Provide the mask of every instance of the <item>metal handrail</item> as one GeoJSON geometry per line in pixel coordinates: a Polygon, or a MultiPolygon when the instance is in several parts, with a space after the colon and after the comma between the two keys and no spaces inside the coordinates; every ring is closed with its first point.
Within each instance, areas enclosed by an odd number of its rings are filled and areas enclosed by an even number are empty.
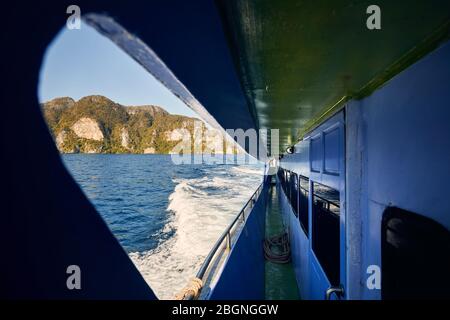
{"type": "Polygon", "coordinates": [[[340,208],[340,204],[333,201],[325,198],[316,194],[314,194],[314,198],[315,197],[321,200],[322,200],[327,203],[327,207],[328,211],[329,209],[330,204],[334,205],[335,207],[340,208]]]}
{"type": "Polygon", "coordinates": [[[196,276],[199,279],[203,279],[214,257],[221,246],[224,240],[227,239],[227,249],[231,250],[231,230],[236,224],[242,216],[245,222],[245,211],[248,207],[250,203],[253,205],[255,200],[255,196],[259,196],[259,194],[263,187],[264,181],[256,190],[242,208],[237,216],[233,220],[227,228],[218,239],[205,259],[196,276]]]}

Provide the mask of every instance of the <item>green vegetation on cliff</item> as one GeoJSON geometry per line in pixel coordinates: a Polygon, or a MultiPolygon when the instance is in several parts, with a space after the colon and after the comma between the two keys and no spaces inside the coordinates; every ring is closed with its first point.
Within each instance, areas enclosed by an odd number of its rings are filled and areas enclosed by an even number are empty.
{"type": "Polygon", "coordinates": [[[150,105],[146,106],[124,106],[114,102],[103,96],[95,95],[82,98],[76,101],[68,97],[57,98],[42,104],[43,113],[60,152],[66,153],[168,153],[182,138],[181,134],[176,129],[186,129],[193,135],[194,123],[198,119],[177,115],[172,115],[160,107],[150,105]]]}

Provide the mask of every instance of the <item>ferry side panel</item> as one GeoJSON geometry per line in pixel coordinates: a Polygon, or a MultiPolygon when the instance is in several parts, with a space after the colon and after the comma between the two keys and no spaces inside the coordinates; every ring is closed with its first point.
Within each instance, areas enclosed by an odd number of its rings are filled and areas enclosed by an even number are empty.
{"type": "MultiPolygon", "coordinates": [[[[348,286],[351,298],[378,299],[382,297],[382,290],[367,286],[368,270],[374,266],[380,268],[381,276],[388,270],[383,270],[382,231],[383,215],[388,208],[397,208],[409,212],[411,216],[416,215],[430,219],[449,231],[450,227],[450,202],[447,195],[450,175],[450,44],[448,42],[394,78],[390,82],[370,96],[360,101],[352,101],[346,106],[347,124],[347,188],[349,208],[348,234],[349,240],[348,267],[349,271],[348,286]]],[[[426,270],[417,270],[411,281],[429,276],[426,270]]],[[[441,283],[447,276],[442,274],[441,283]]],[[[428,232],[426,238],[433,236],[428,232]]],[[[450,252],[441,252],[448,256],[450,252]]],[[[427,248],[431,251],[434,246],[427,248]]]]}
{"type": "Polygon", "coordinates": [[[336,139],[334,150],[341,150],[344,155],[340,174],[323,175],[324,161],[329,155],[325,149],[316,154],[313,140],[322,129],[334,123],[336,116],[328,120],[306,138],[296,145],[296,153],[284,156],[280,163],[280,168],[310,178],[309,209],[309,237],[305,234],[294,214],[291,203],[285,193],[279,188],[284,220],[292,245],[292,258],[302,299],[320,298],[323,288],[318,276],[318,271],[310,240],[312,231],[312,183],[317,182],[340,191],[341,213],[341,252],[345,255],[341,260],[341,277],[346,299],[377,299],[396,296],[386,292],[386,286],[393,287],[386,279],[391,279],[393,274],[401,278],[402,270],[391,270],[387,267],[391,258],[383,247],[391,234],[383,227],[387,212],[398,210],[405,216],[401,222],[406,226],[411,225],[408,214],[412,220],[421,221],[417,229],[435,230],[443,236],[433,243],[434,232],[427,232],[423,238],[403,238],[410,251],[416,246],[420,247],[422,242],[430,247],[420,252],[432,251],[442,257],[435,257],[422,269],[413,264],[403,272],[411,276],[413,289],[416,280],[421,284],[434,281],[437,288],[447,286],[446,274],[432,274],[441,272],[442,266],[434,261],[449,263],[449,250],[444,249],[450,244],[450,202],[447,198],[448,183],[450,177],[450,108],[450,42],[439,48],[399,74],[371,95],[359,101],[350,101],[345,107],[345,133],[343,143],[336,139]],[[378,280],[369,284],[370,276],[376,273],[383,279],[384,292],[378,280]]]}

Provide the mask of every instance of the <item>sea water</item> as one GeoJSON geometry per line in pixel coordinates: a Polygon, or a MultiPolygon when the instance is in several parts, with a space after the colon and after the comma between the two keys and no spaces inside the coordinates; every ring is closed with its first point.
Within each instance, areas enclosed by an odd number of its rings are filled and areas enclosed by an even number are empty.
{"type": "Polygon", "coordinates": [[[65,165],[111,229],[149,285],[160,299],[170,299],[194,277],[201,264],[217,239],[237,214],[262,181],[263,168],[260,164],[242,165],[173,164],[170,155],[117,155],[95,154],[68,154],[63,156],[65,165]]]}

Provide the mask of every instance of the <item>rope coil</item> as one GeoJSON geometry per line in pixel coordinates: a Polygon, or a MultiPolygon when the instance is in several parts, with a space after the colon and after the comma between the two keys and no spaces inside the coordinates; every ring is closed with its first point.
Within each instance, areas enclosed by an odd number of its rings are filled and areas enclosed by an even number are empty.
{"type": "Polygon", "coordinates": [[[185,300],[185,299],[189,300],[193,300],[198,298],[200,294],[200,292],[203,286],[203,282],[201,279],[197,278],[192,278],[186,287],[182,289],[179,293],[175,295],[174,299],[177,300],[185,300]]]}
{"type": "Polygon", "coordinates": [[[264,255],[267,260],[274,263],[281,264],[285,264],[290,262],[291,258],[291,254],[288,235],[286,232],[281,235],[277,235],[269,238],[264,239],[264,255]]]}

